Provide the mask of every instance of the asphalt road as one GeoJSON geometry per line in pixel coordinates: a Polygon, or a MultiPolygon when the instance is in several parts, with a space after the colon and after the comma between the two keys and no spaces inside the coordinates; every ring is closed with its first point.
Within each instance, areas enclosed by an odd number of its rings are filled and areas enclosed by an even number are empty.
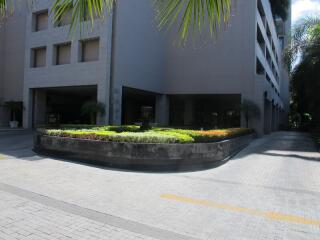
{"type": "Polygon", "coordinates": [[[104,168],[40,156],[32,152],[32,132],[0,132],[0,239],[149,239],[215,239],[219,240],[262,239],[320,239],[320,155],[310,137],[301,133],[285,132],[278,132],[263,138],[255,140],[251,145],[225,164],[211,169],[200,171],[172,173],[134,172],[104,168]]]}

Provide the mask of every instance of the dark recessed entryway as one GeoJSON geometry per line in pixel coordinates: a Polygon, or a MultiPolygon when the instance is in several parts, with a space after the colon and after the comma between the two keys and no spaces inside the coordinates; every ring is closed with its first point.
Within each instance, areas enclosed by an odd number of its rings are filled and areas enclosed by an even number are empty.
{"type": "Polygon", "coordinates": [[[148,106],[153,108],[153,111],[151,117],[151,121],[154,122],[155,114],[155,110],[156,98],[157,94],[152,92],[145,91],[132,88],[124,87],[122,93],[122,124],[132,124],[143,121],[141,119],[142,114],[141,113],[141,108],[144,106],[148,106]]]}
{"type": "Polygon", "coordinates": [[[240,112],[241,100],[241,94],[218,94],[214,95],[170,95],[170,126],[205,128],[222,128],[239,127],[241,123],[241,116],[240,112]]]}
{"type": "Polygon", "coordinates": [[[75,87],[67,87],[51,88],[35,89],[33,90],[34,94],[33,101],[34,108],[33,109],[33,127],[42,124],[47,124],[49,120],[47,119],[51,116],[57,116],[59,119],[59,123],[64,124],[90,124],[90,117],[86,116],[81,113],[81,108],[84,103],[88,101],[97,101],[97,86],[77,86],[75,87]]]}

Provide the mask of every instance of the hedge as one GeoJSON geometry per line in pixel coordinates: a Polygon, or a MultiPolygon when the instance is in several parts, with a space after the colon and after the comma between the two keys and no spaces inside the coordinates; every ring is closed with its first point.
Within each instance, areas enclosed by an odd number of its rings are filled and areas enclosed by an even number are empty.
{"type": "Polygon", "coordinates": [[[247,134],[253,133],[253,129],[239,128],[201,131],[169,128],[154,128],[148,131],[141,132],[139,126],[110,126],[70,125],[65,125],[57,129],[50,129],[42,128],[37,130],[45,135],[83,139],[103,141],[122,142],[141,143],[204,143],[215,142],[236,137],[247,134]]]}

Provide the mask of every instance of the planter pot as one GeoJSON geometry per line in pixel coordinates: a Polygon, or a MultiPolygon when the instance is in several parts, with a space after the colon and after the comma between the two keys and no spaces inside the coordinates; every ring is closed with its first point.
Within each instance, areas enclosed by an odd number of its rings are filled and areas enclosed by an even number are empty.
{"type": "Polygon", "coordinates": [[[18,121],[10,121],[9,124],[10,128],[17,128],[19,123],[18,121]]]}

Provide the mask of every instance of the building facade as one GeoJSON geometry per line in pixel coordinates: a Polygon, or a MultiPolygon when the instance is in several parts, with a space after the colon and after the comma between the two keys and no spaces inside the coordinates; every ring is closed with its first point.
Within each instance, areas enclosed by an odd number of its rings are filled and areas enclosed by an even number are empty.
{"type": "MultiPolygon", "coordinates": [[[[103,19],[96,19],[93,27],[85,21],[83,31],[69,34],[70,15],[66,14],[58,23],[54,23],[50,14],[51,0],[39,1],[30,9],[23,6],[15,11],[13,16],[9,17],[0,29],[0,101],[22,101],[24,106],[21,122],[26,129],[47,123],[49,115],[58,114],[61,123],[88,123],[89,119],[81,114],[81,106],[88,101],[97,101],[104,104],[106,114],[97,116],[97,124],[131,124],[141,121],[141,106],[153,106],[153,121],[159,125],[168,126],[209,128],[246,126],[246,120],[240,106],[246,100],[251,100],[260,110],[260,115],[249,118],[249,127],[253,127],[261,134],[277,130],[281,124],[285,124],[289,106],[289,79],[282,62],[282,52],[288,41],[290,30],[290,21],[274,20],[268,0],[234,1],[232,15],[228,26],[222,29],[215,40],[204,37],[198,41],[191,41],[184,48],[175,44],[177,37],[174,31],[168,34],[157,30],[153,6],[149,0],[119,0],[113,14],[103,19]]],[[[6,125],[10,118],[9,111],[0,106],[0,125],[6,125]]]]}

